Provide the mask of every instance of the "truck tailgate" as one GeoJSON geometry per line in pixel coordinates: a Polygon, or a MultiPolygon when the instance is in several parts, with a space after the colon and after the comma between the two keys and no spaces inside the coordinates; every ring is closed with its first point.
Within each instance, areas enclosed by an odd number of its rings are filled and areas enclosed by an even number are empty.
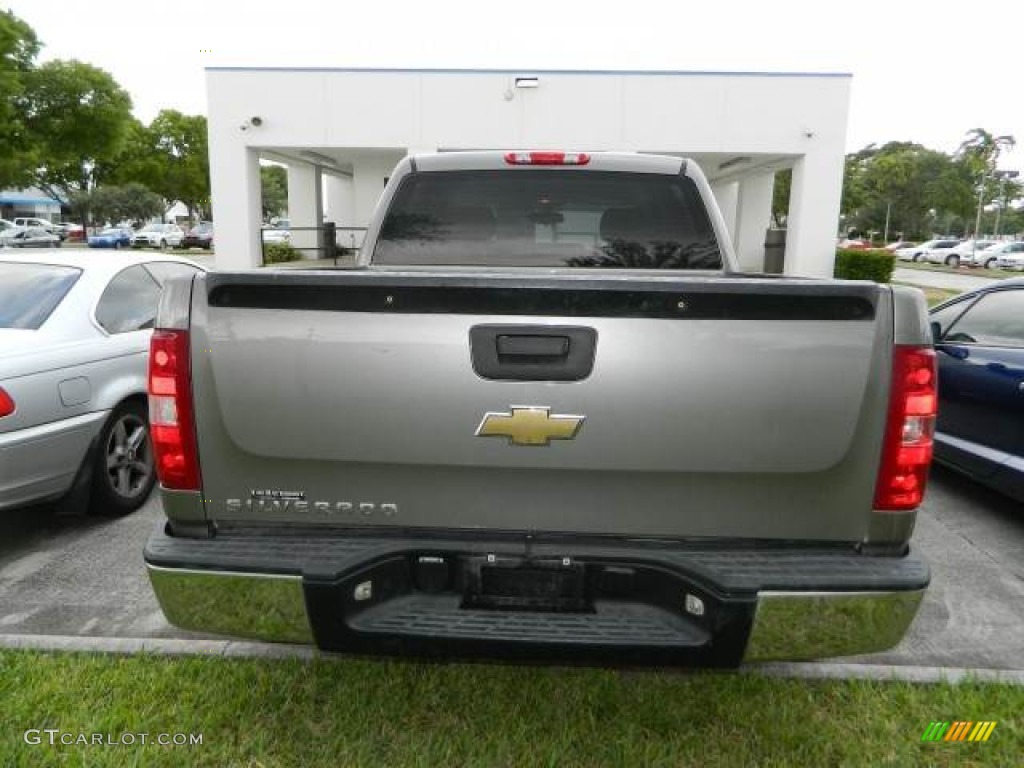
{"type": "Polygon", "coordinates": [[[866,534],[886,410],[893,316],[888,290],[870,284],[728,277],[646,277],[627,280],[594,273],[529,277],[467,272],[428,275],[382,271],[295,274],[212,274],[195,280],[191,326],[193,388],[207,517],[220,522],[601,533],[673,538],[714,537],[786,540],[859,541],[866,534]],[[592,367],[553,381],[544,368],[563,337],[568,345],[589,345],[592,367]],[[483,358],[507,363],[488,374],[483,358]]]}

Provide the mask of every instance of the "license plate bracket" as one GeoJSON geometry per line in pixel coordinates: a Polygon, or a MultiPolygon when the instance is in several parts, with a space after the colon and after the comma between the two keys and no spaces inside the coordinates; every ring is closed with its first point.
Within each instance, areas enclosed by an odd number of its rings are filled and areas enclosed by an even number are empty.
{"type": "Polygon", "coordinates": [[[490,557],[472,558],[466,560],[463,607],[472,608],[515,610],[581,612],[592,610],[586,588],[586,570],[583,564],[567,559],[540,559],[500,558],[490,557]]]}

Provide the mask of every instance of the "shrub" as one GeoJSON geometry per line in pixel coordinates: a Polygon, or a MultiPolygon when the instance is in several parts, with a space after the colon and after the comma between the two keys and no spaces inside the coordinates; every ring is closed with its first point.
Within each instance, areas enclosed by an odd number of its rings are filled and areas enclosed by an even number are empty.
{"type": "Polygon", "coordinates": [[[886,250],[849,250],[837,249],[834,274],[836,278],[854,280],[869,280],[880,283],[886,283],[890,282],[895,264],[894,255],[886,250]]]}
{"type": "Polygon", "coordinates": [[[264,243],[264,264],[270,264],[293,261],[300,259],[300,253],[287,242],[264,243]]]}

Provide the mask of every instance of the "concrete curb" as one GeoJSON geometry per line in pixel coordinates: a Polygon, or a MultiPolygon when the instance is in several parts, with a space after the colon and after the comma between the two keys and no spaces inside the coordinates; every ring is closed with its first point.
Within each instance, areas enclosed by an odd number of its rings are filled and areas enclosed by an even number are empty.
{"type": "Polygon", "coordinates": [[[989,683],[1000,683],[1024,686],[1024,670],[1009,670],[978,668],[861,664],[837,662],[776,662],[757,665],[746,665],[741,668],[744,672],[774,677],[814,679],[832,679],[886,681],[890,680],[919,683],[959,683],[975,681],[989,683]]]}
{"type": "MultiPolygon", "coordinates": [[[[346,656],[322,653],[311,646],[227,640],[152,638],[125,638],[16,634],[0,634],[0,649],[7,649],[124,654],[140,654],[310,660],[316,658],[327,660],[344,660],[346,656]]],[[[958,683],[974,681],[1024,686],[1024,670],[1010,670],[925,666],[910,666],[815,662],[780,662],[742,666],[739,673],[772,677],[806,679],[852,679],[925,683],[958,683]]]]}

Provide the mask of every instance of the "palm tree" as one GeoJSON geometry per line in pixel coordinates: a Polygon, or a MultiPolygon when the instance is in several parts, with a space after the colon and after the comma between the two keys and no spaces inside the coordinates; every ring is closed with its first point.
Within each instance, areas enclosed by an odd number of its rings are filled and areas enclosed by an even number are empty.
{"type": "Polygon", "coordinates": [[[999,157],[1005,150],[1013,148],[1017,143],[1012,135],[995,136],[982,128],[975,128],[967,132],[967,138],[961,142],[956,154],[961,159],[978,182],[978,201],[974,235],[978,237],[980,226],[986,180],[995,174],[999,157]]]}
{"type": "Polygon", "coordinates": [[[1000,155],[1006,150],[1013,148],[1016,144],[1015,138],[1011,135],[995,136],[982,128],[975,128],[967,132],[967,138],[961,142],[957,151],[957,156],[969,162],[975,170],[984,173],[990,173],[995,170],[1000,155]]]}

